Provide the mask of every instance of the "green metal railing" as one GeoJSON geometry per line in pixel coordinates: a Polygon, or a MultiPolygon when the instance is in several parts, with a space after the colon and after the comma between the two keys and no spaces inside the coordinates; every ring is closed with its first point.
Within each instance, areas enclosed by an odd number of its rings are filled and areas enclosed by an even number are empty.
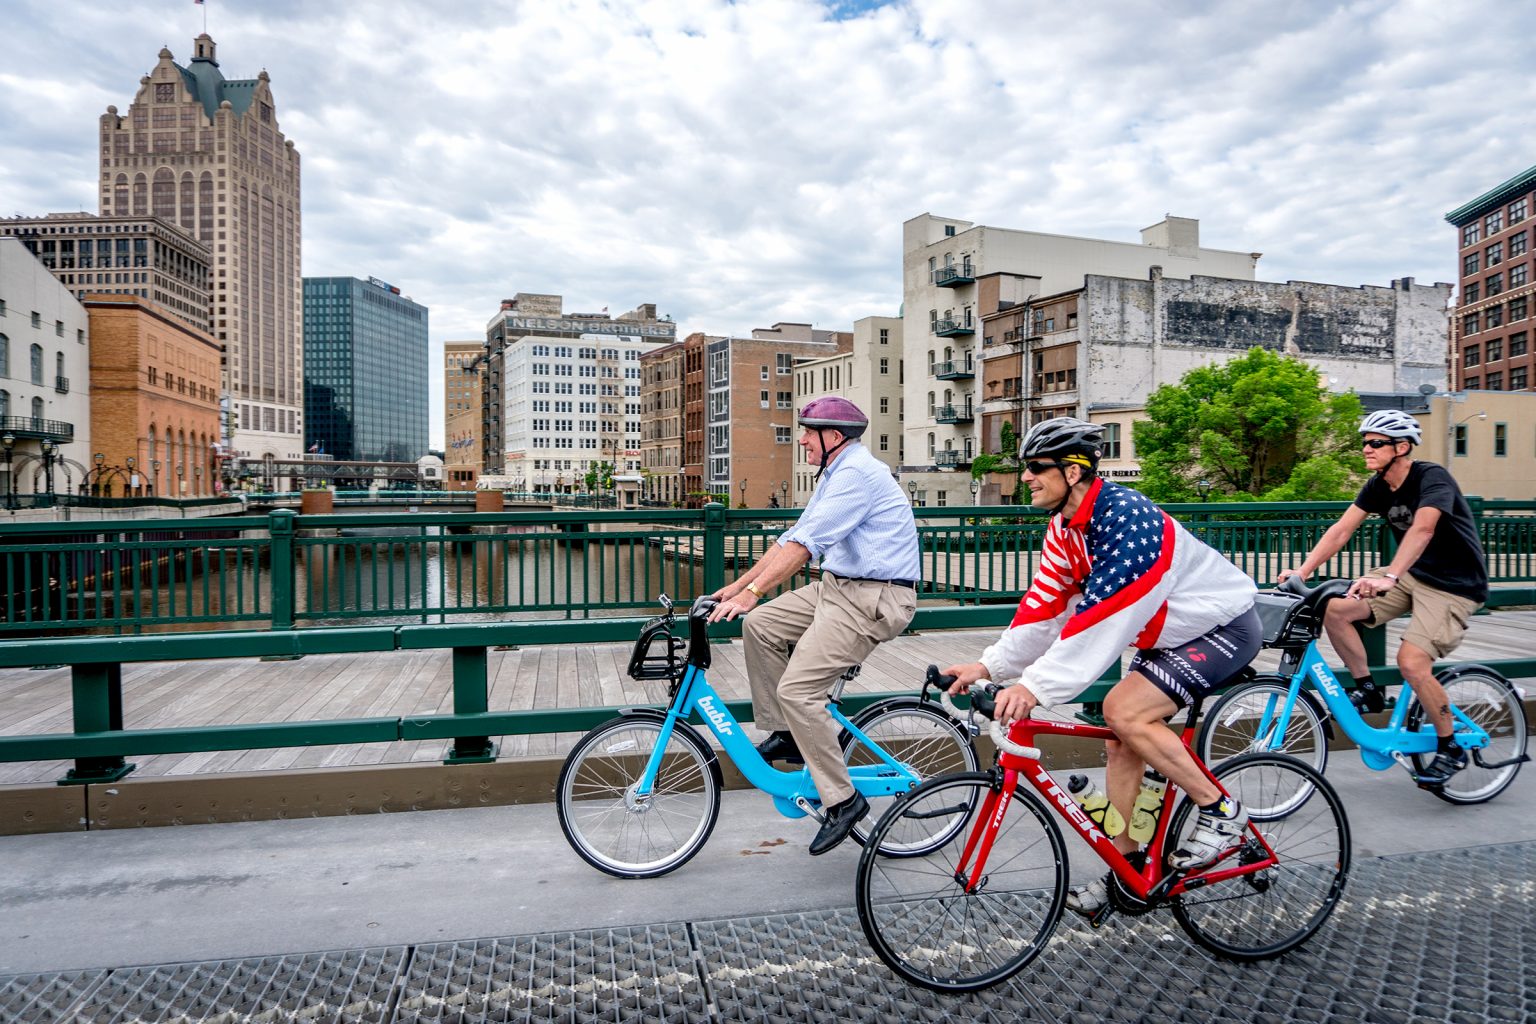
{"type": "MultiPolygon", "coordinates": [[[[488,649],[496,645],[630,641],[641,620],[613,614],[651,610],[661,589],[683,600],[713,590],[756,559],[799,510],[733,510],[714,504],[700,510],[650,510],[637,512],[299,516],[291,512],[193,523],[179,520],[137,523],[12,525],[0,534],[0,569],[8,595],[1,627],[15,636],[94,631],[130,635],[60,636],[0,643],[0,668],[68,664],[72,667],[73,732],[0,737],[0,761],[75,759],[64,783],[113,781],[133,770],[125,755],[451,738],[450,764],[494,759],[493,735],[583,731],[613,712],[593,707],[491,712],[488,703],[488,649]],[[121,678],[123,663],[451,648],[453,712],[424,716],[124,730],[121,678]],[[175,632],[209,625],[254,624],[260,628],[216,632],[175,632]]],[[[915,630],[1006,625],[1038,559],[1044,519],[1021,508],[918,509],[924,585],[915,630]]],[[[1345,506],[1341,504],[1211,505],[1173,507],[1175,515],[1262,581],[1300,559],[1345,506]]],[[[1476,512],[1497,583],[1536,580],[1536,502],[1482,502],[1476,512]]],[[[1324,570],[1352,576],[1381,561],[1388,536],[1369,528],[1324,570]]],[[[1494,663],[1513,676],[1536,676],[1536,658],[1494,663]]],[[[1079,700],[1100,701],[1112,677],[1085,689],[1079,700]]],[[[845,702],[851,710],[883,695],[860,695],[845,702]]],[[[747,702],[732,702],[732,713],[750,719],[747,702]]],[[[719,627],[721,637],[739,635],[739,622],[719,627]]],[[[1377,629],[1372,664],[1385,661],[1377,629]]]]}
{"type": "MultiPolygon", "coordinates": [[[[454,512],[304,516],[280,509],[265,516],[79,524],[15,524],[0,532],[0,634],[136,633],[228,626],[319,626],[602,617],[649,612],[660,591],[683,600],[717,589],[757,559],[799,515],[799,510],[732,510],[713,504],[701,510],[454,512]]],[[[1034,573],[1044,535],[1044,518],[1023,509],[917,508],[925,605],[1016,603],[1034,573]]],[[[1170,507],[1189,529],[1266,586],[1281,569],[1297,565],[1345,506],[1337,502],[1299,505],[1213,504],[1170,507]]],[[[1536,502],[1480,502],[1478,520],[1495,585],[1536,582],[1536,502]]],[[[1391,533],[1372,519],[1322,571],[1329,576],[1355,577],[1390,557],[1391,533]]]]}

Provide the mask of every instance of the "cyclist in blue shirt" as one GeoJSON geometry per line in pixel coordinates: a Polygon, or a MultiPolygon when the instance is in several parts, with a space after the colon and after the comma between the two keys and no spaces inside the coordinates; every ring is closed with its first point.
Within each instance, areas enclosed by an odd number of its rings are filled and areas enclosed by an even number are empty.
{"type": "Polygon", "coordinates": [[[869,420],[853,402],[832,395],[810,402],[798,416],[803,429],[799,442],[810,464],[819,467],[816,487],[800,518],[745,574],[713,595],[720,601],[711,621],[743,617],[744,656],[752,690],[755,723],[772,734],[757,746],[764,759],[807,764],[821,799],[825,819],[808,851],[817,856],[837,846],[869,809],[868,801],[854,790],[838,743],[839,729],[824,705],[828,692],[847,667],[862,662],[877,644],[901,634],[913,617],[921,563],[913,514],[890,470],[859,442],[869,420]],[[820,579],[759,605],[767,591],[792,579],[813,559],[820,561],[820,579]]]}

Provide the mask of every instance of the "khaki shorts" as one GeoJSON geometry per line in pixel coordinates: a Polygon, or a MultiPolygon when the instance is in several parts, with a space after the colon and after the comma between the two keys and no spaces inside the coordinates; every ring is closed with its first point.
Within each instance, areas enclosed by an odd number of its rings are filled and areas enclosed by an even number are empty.
{"type": "MultiPolygon", "coordinates": [[[[1412,617],[1402,639],[1413,644],[1438,659],[1444,659],[1459,646],[1465,634],[1469,617],[1481,606],[1475,601],[1440,590],[1414,578],[1410,573],[1404,573],[1392,588],[1381,595],[1367,600],[1373,615],[1363,625],[1383,624],[1411,611],[1412,617]]],[[[1370,571],[1366,577],[1383,578],[1387,570],[1383,567],[1370,571]]]]}

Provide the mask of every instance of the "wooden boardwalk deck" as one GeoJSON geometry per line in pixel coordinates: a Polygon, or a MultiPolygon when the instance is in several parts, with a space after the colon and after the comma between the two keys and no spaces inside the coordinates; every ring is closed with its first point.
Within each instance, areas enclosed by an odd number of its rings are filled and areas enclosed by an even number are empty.
{"type": "MultiPolygon", "coordinates": [[[[434,650],[307,657],[296,662],[272,662],[248,659],[127,665],[123,671],[124,722],[126,729],[445,713],[451,711],[451,652],[434,650]]],[[[527,647],[489,653],[491,710],[662,703],[666,685],[634,682],[625,673],[629,644],[527,647]]],[[[445,755],[443,741],[210,752],[137,757],[135,778],[436,761],[445,755]]],[[[939,631],[901,637],[876,649],[853,690],[867,692],[915,691],[925,666],[973,660],[998,632],[991,629],[939,631]]],[[[69,732],[71,721],[69,670],[43,670],[0,670],[0,735],[69,732]]],[[[1503,611],[1476,617],[1457,659],[1471,661],[1536,656],[1536,611],[1503,611]]],[[[739,642],[716,647],[710,682],[729,699],[746,699],[748,691],[739,642]]],[[[576,734],[501,737],[502,758],[564,756],[576,734]]],[[[0,785],[50,782],[64,775],[70,762],[0,763],[0,785]]],[[[1406,619],[1388,627],[1393,651],[1406,619]]],[[[1272,666],[1276,656],[1265,651],[1258,664],[1272,666]]]]}

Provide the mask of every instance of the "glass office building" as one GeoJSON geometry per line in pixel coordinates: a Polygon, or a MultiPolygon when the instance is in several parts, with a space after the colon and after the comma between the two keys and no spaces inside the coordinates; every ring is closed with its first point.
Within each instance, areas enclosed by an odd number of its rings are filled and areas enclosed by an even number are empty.
{"type": "Polygon", "coordinates": [[[304,278],[304,426],[306,451],[329,454],[339,460],[414,462],[428,452],[428,310],[377,278],[308,277],[304,278]]]}

